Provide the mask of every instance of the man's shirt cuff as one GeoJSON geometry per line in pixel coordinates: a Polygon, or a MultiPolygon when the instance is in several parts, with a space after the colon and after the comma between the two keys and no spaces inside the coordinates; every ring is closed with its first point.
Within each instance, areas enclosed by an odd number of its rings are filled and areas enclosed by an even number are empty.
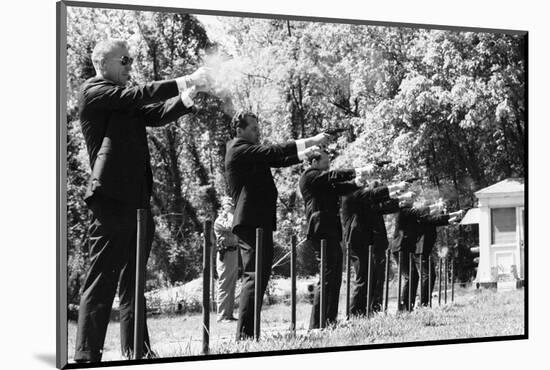
{"type": "Polygon", "coordinates": [[[176,82],[178,87],[179,92],[182,93],[189,87],[190,87],[188,83],[187,82],[187,76],[183,76],[175,79],[176,82]]]}
{"type": "Polygon", "coordinates": [[[304,152],[306,148],[306,143],[305,145],[306,140],[304,139],[299,139],[295,141],[297,149],[298,157],[301,160],[303,160],[307,158],[304,153],[304,152]]]}
{"type": "Polygon", "coordinates": [[[180,95],[180,97],[184,105],[188,108],[192,107],[194,105],[194,101],[193,100],[189,95],[189,90],[184,90],[180,95]]]}

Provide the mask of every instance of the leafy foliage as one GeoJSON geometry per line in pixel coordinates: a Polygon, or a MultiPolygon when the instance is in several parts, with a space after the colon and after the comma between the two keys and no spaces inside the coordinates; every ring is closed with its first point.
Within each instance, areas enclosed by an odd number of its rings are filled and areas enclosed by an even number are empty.
{"type": "MultiPolygon", "coordinates": [[[[157,232],[148,269],[148,288],[188,281],[200,272],[202,220],[215,216],[226,187],[223,175],[225,144],[231,137],[229,125],[232,114],[238,109],[252,110],[260,117],[263,140],[272,143],[309,136],[329,128],[343,127],[349,129],[335,141],[340,153],[333,163],[335,167],[358,166],[380,159],[392,160],[378,175],[385,182],[419,175],[423,180],[419,188],[425,198],[444,197],[452,209],[474,206],[476,190],[508,177],[525,176],[525,132],[526,128],[525,93],[525,37],[517,35],[481,33],[227,17],[221,18],[181,14],[92,9],[70,7],[68,27],[68,188],[70,297],[75,296],[86,265],[85,230],[87,214],[81,199],[89,169],[76,112],[76,92],[82,82],[94,74],[89,56],[96,41],[107,36],[129,39],[135,59],[132,83],[171,78],[188,73],[204,63],[214,69],[218,86],[214,94],[202,94],[195,100],[200,113],[183,117],[172,124],[148,131],[155,182],[153,205],[157,232]]],[[[287,252],[292,233],[303,238],[303,202],[297,190],[298,178],[305,167],[299,165],[273,171],[279,191],[278,230],[274,236],[278,247],[275,259],[287,252]]],[[[449,228],[438,238],[440,246],[474,242],[457,230],[449,228]]],[[[304,266],[300,273],[307,274],[314,266],[304,266]]],[[[288,269],[282,266],[277,273],[286,274],[288,269]]]]}

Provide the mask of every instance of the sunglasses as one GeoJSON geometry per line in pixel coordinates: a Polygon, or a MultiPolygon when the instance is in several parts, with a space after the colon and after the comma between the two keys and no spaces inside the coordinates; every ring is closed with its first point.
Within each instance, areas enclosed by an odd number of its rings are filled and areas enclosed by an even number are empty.
{"type": "Polygon", "coordinates": [[[125,56],[121,56],[119,60],[122,66],[131,65],[133,63],[134,59],[131,57],[125,56]]]}

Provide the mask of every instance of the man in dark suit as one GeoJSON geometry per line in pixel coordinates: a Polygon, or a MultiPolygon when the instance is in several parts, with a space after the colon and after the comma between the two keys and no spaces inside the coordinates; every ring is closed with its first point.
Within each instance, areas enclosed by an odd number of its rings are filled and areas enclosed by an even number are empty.
{"type": "MultiPolygon", "coordinates": [[[[389,244],[384,216],[390,214],[398,212],[403,201],[409,197],[402,196],[379,203],[372,204],[372,234],[373,256],[371,284],[371,295],[370,299],[371,305],[371,310],[378,313],[382,309],[385,274],[386,254],[389,244]]],[[[375,187],[381,186],[376,182],[372,185],[375,187]]],[[[407,193],[411,198],[413,193],[407,193]]]]}
{"type": "Polygon", "coordinates": [[[415,283],[414,279],[417,278],[416,267],[412,264],[413,271],[409,271],[410,254],[415,252],[420,229],[419,221],[421,217],[429,215],[430,211],[429,207],[413,207],[413,202],[411,201],[401,208],[395,219],[395,225],[393,238],[391,246],[391,250],[396,262],[400,267],[402,283],[402,287],[398,301],[398,311],[402,311],[409,310],[408,293],[409,295],[409,279],[413,279],[411,283],[413,286],[415,283]]]}
{"type": "MultiPolygon", "coordinates": [[[[320,263],[320,243],[323,238],[327,241],[327,251],[325,271],[327,304],[326,311],[326,324],[335,322],[338,311],[339,295],[342,277],[342,251],[340,243],[342,238],[341,224],[339,215],[340,197],[358,189],[361,183],[363,175],[367,170],[366,168],[351,169],[329,170],[330,161],[328,153],[324,150],[309,158],[310,166],[302,175],[299,182],[300,191],[304,200],[307,225],[307,239],[314,248],[316,259],[320,263]]],[[[320,320],[320,280],[315,290],[312,310],[310,320],[310,329],[319,328],[320,320]]]]}
{"type": "Polygon", "coordinates": [[[239,313],[237,328],[237,340],[249,338],[254,335],[254,308],[255,270],[255,244],[256,228],[263,228],[262,255],[261,297],[263,297],[271,272],[271,267],[273,255],[273,232],[276,228],[276,214],[277,190],[271,172],[270,167],[284,167],[293,165],[315,153],[319,146],[327,142],[329,136],[321,133],[315,137],[293,141],[277,145],[259,145],[259,129],[257,117],[253,113],[241,112],[236,114],[232,122],[232,127],[236,136],[227,145],[225,161],[226,177],[230,195],[233,199],[235,206],[233,222],[233,233],[238,236],[243,265],[243,284],[240,296],[239,313]]]}
{"type": "MultiPolygon", "coordinates": [[[[392,252],[397,263],[399,263],[399,252],[402,252],[401,264],[402,284],[401,296],[399,300],[398,307],[398,311],[411,310],[413,309],[419,277],[420,265],[419,257],[421,253],[427,262],[423,262],[423,271],[424,283],[423,281],[424,303],[429,298],[427,286],[428,282],[428,270],[427,261],[429,254],[424,254],[425,231],[427,234],[428,243],[435,242],[435,227],[439,224],[446,224],[449,219],[449,215],[439,215],[443,206],[441,201],[430,205],[424,205],[413,207],[411,203],[401,209],[397,215],[392,246],[392,252]],[[409,262],[411,252],[413,256],[412,270],[409,272],[409,262]],[[411,280],[411,302],[409,302],[409,280],[411,280]]],[[[432,280],[435,280],[435,271],[432,269],[432,280]]],[[[431,250],[433,243],[430,248],[426,244],[426,250],[431,250]]],[[[453,213],[451,217],[456,216],[453,213]]]]}
{"type": "Polygon", "coordinates": [[[437,228],[443,226],[454,225],[458,223],[464,212],[461,210],[447,214],[443,213],[440,207],[431,214],[420,218],[419,223],[419,234],[417,239],[416,248],[414,256],[414,261],[418,277],[413,280],[412,295],[415,297],[419,279],[422,286],[422,297],[420,297],[420,304],[424,306],[429,305],[429,298],[434,288],[435,278],[436,280],[434,260],[430,262],[429,257],[431,254],[437,238],[437,228]],[[431,281],[429,285],[429,271],[431,271],[431,281]]]}
{"type": "MultiPolygon", "coordinates": [[[[136,226],[136,209],[142,208],[147,210],[146,251],[146,260],[149,254],[154,232],[154,225],[149,204],[152,188],[152,174],[146,135],[146,126],[160,126],[175,121],[181,116],[192,111],[192,98],[197,89],[206,89],[208,82],[206,70],[200,70],[191,75],[172,80],[160,81],[130,88],[125,87],[130,77],[132,59],[129,55],[127,43],[122,40],[107,40],[97,44],[92,54],[92,59],[97,75],[85,81],[78,94],[80,123],[87,148],[92,171],[84,199],[91,211],[93,216],[89,231],[89,251],[90,265],[83,286],[79,310],[75,358],[75,362],[97,362],[101,360],[105,336],[114,297],[118,284],[120,304],[121,351],[124,357],[131,358],[133,342],[136,226]]],[[[144,348],[146,356],[152,356],[147,329],[145,325],[144,348]]]]}
{"type": "MultiPolygon", "coordinates": [[[[351,262],[355,272],[355,283],[351,297],[350,312],[354,315],[366,315],[366,309],[368,266],[368,245],[383,245],[382,227],[380,225],[380,215],[386,206],[384,203],[389,201],[393,198],[400,202],[410,197],[411,193],[400,194],[409,187],[405,181],[397,184],[386,186],[375,186],[371,185],[355,191],[348,195],[343,197],[341,213],[343,225],[344,241],[350,247],[351,262]]],[[[374,295],[374,278],[371,282],[372,298],[374,295]]],[[[376,263],[376,254],[374,258],[374,266],[380,265],[380,262],[376,263]]]]}

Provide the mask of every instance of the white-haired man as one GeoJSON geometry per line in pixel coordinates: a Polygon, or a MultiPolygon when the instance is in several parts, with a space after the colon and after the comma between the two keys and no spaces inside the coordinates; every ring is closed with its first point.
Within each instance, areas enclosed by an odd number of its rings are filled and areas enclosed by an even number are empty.
{"type": "MultiPolygon", "coordinates": [[[[154,232],[154,224],[151,214],[149,202],[152,190],[152,173],[146,135],[146,126],[161,126],[175,121],[181,116],[192,111],[194,93],[207,89],[210,82],[207,71],[203,67],[190,75],[170,80],[158,81],[134,87],[127,87],[133,62],[127,43],[123,40],[105,40],[96,45],[91,56],[97,74],[83,83],[78,95],[80,123],[86,144],[92,171],[84,199],[93,215],[89,230],[89,267],[82,291],[79,310],[75,358],[75,362],[97,362],[101,360],[105,336],[114,297],[118,285],[120,302],[119,306],[122,354],[126,358],[132,358],[134,313],[135,257],[136,233],[136,209],[142,208],[147,210],[146,259],[149,255],[154,232]]],[[[146,324],[143,335],[145,355],[152,356],[146,324]]]]}

